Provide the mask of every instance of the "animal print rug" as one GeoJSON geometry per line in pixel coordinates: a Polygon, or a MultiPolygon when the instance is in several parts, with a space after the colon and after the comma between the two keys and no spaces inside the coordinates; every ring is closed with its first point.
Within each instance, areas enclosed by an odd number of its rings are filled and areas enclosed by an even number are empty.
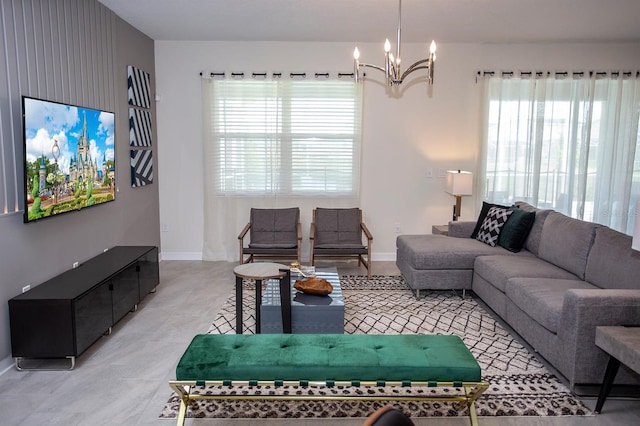
{"type": "MultiPolygon", "coordinates": [[[[345,303],[345,333],[352,334],[372,333],[381,334],[451,334],[460,336],[481,365],[483,380],[490,383],[490,387],[476,402],[478,416],[543,416],[592,415],[591,411],[564,386],[542,363],[511,335],[468,294],[465,298],[453,292],[431,292],[417,301],[401,276],[343,276],[341,285],[345,303]]],[[[390,395],[389,402],[341,400],[320,401],[212,400],[192,402],[187,413],[187,417],[238,418],[295,418],[366,417],[380,407],[392,404],[411,417],[467,416],[468,410],[459,411],[453,408],[451,403],[427,401],[422,402],[393,400],[394,396],[427,392],[451,392],[455,389],[381,388],[364,388],[352,387],[326,388],[264,387],[221,387],[199,388],[196,392],[227,394],[232,393],[307,393],[352,394],[365,393],[390,395]]],[[[231,295],[215,318],[208,332],[218,334],[235,333],[235,296],[231,295]]],[[[245,323],[251,333],[255,328],[254,292],[249,282],[244,288],[243,301],[245,323]]],[[[165,418],[176,418],[180,401],[174,392],[159,416],[165,418]]]]}

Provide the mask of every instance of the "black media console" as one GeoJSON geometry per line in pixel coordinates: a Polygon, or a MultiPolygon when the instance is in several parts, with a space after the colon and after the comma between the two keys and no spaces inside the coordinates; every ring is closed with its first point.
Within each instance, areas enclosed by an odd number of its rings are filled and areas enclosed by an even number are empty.
{"type": "Polygon", "coordinates": [[[70,370],[75,366],[75,358],[103,335],[111,333],[111,327],[129,312],[136,310],[139,302],[159,284],[158,248],[153,246],[117,246],[85,262],[78,267],[65,272],[9,300],[10,325],[12,353],[18,369],[22,369],[20,363],[21,359],[66,358],[70,360],[70,370]]]}

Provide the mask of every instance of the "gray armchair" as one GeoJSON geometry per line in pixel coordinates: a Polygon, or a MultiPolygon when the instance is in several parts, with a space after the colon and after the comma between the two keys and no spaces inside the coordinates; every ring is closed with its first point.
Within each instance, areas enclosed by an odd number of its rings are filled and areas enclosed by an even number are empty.
{"type": "Polygon", "coordinates": [[[302,237],[299,208],[267,209],[252,208],[250,214],[250,220],[238,236],[239,244],[240,264],[252,262],[258,258],[281,259],[294,259],[300,263],[301,243],[302,237]],[[249,233],[249,242],[246,248],[244,239],[249,233]]]}
{"type": "Polygon", "coordinates": [[[371,244],[373,237],[362,220],[362,212],[359,208],[336,209],[317,208],[313,212],[310,234],[311,250],[310,248],[311,265],[315,265],[316,258],[357,258],[359,267],[362,263],[367,269],[367,275],[371,279],[371,244]],[[366,245],[362,242],[366,238],[366,245]]]}

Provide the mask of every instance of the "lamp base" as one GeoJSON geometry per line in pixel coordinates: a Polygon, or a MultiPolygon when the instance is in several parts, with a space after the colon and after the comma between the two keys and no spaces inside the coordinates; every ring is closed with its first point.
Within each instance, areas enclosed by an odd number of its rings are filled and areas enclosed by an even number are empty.
{"type": "Polygon", "coordinates": [[[453,207],[453,221],[457,221],[460,216],[461,208],[461,196],[459,195],[456,196],[456,203],[453,207]]]}

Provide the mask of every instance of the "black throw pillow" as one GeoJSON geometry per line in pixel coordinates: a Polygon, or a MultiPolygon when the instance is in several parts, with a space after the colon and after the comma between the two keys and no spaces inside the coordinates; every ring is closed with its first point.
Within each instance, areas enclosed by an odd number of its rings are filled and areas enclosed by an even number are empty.
{"type": "Polygon", "coordinates": [[[501,207],[507,209],[510,207],[501,205],[484,202],[475,227],[470,237],[471,238],[476,239],[478,233],[486,217],[488,212],[491,207],[501,207]]]}
{"type": "Polygon", "coordinates": [[[528,212],[519,208],[515,205],[510,208],[513,212],[504,226],[499,236],[498,245],[512,252],[519,252],[522,248],[530,232],[535,220],[535,212],[528,212]]]}
{"type": "Polygon", "coordinates": [[[495,207],[490,208],[484,221],[477,235],[476,240],[480,241],[493,247],[497,246],[502,229],[513,212],[510,208],[499,207],[495,207]]]}

